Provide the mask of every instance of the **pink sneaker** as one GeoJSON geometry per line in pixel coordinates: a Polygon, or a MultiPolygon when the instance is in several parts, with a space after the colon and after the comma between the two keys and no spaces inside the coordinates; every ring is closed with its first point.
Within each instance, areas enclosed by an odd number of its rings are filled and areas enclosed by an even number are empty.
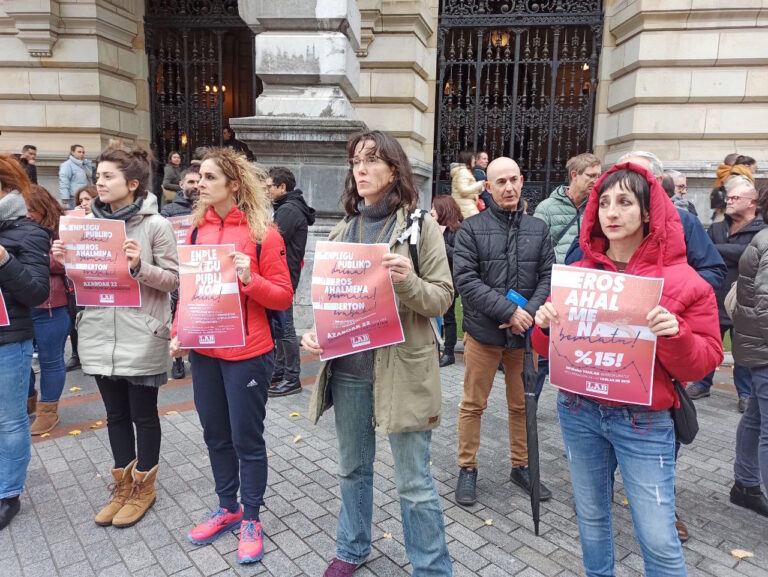
{"type": "Polygon", "coordinates": [[[262,525],[259,521],[252,521],[242,520],[240,528],[240,536],[238,550],[238,559],[239,563],[244,564],[256,562],[261,560],[263,556],[262,525]]]}
{"type": "Polygon", "coordinates": [[[239,508],[237,513],[233,513],[223,508],[219,508],[217,511],[210,513],[206,520],[192,529],[188,534],[188,539],[191,543],[199,545],[210,544],[221,536],[224,532],[235,530],[242,519],[242,512],[239,508]]]}

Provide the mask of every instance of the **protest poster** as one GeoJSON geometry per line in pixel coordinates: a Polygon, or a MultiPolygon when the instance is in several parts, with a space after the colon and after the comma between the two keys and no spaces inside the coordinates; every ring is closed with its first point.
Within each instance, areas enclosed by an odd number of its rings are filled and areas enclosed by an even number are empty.
{"type": "Polygon", "coordinates": [[[129,264],[122,247],[126,239],[125,221],[115,220],[62,216],[60,220],[59,235],[66,248],[65,265],[67,275],[74,285],[77,306],[130,307],[141,307],[141,292],[139,284],[130,274],[129,264]]]}
{"type": "Polygon", "coordinates": [[[181,348],[224,348],[241,347],[245,345],[245,335],[238,280],[235,267],[230,254],[235,251],[235,245],[183,245],[178,247],[180,280],[179,299],[177,310],[178,319],[177,332],[181,348]]]}
{"type": "Polygon", "coordinates": [[[651,405],[656,344],[656,337],[648,327],[647,314],[659,303],[664,279],[643,277],[605,271],[560,265],[553,265],[551,299],[558,313],[559,323],[550,326],[550,382],[562,390],[602,400],[646,406],[651,405]]]}
{"type": "Polygon", "coordinates": [[[318,341],[324,352],[320,357],[323,361],[362,351],[403,342],[404,336],[389,270],[381,264],[383,256],[390,251],[387,244],[365,244],[319,241],[316,246],[312,283],[312,302],[318,341]]]}
{"type": "Polygon", "coordinates": [[[75,217],[79,217],[83,218],[87,216],[85,209],[81,208],[74,208],[76,209],[66,210],[62,213],[66,216],[75,217]]]}
{"type": "Polygon", "coordinates": [[[6,305],[4,299],[3,294],[1,289],[0,292],[0,327],[6,326],[10,326],[10,321],[6,305]]]}
{"type": "Polygon", "coordinates": [[[192,227],[193,217],[190,213],[190,215],[174,216],[166,219],[171,223],[177,243],[177,245],[185,245],[189,229],[192,227]]]}

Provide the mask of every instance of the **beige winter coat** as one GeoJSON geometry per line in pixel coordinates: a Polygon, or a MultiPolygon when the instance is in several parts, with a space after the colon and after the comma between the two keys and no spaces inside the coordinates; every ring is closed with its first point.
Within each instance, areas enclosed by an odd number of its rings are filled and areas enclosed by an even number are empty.
{"type": "Polygon", "coordinates": [[[136,240],[141,248],[141,266],[134,278],[140,283],[142,304],[140,308],[115,307],[87,307],[78,315],[77,324],[79,339],[78,350],[83,372],[90,375],[123,376],[155,375],[168,371],[168,344],[170,337],[171,315],[169,293],[179,287],[177,244],[171,224],[158,213],[154,195],[149,194],[142,204],[140,211],[126,222],[126,238],[136,240]]]}
{"type": "MultiPolygon", "coordinates": [[[[418,249],[420,277],[413,272],[405,281],[393,285],[399,301],[399,313],[405,337],[405,343],[376,349],[374,365],[374,415],[376,430],[386,434],[429,430],[438,426],[440,421],[442,396],[437,343],[431,320],[445,312],[453,301],[453,286],[442,235],[436,222],[428,214],[423,221],[418,249]]],[[[329,381],[331,375],[330,362],[325,362],[321,366],[312,394],[309,411],[311,420],[316,423],[320,417],[333,403],[329,381]]],[[[407,229],[407,209],[400,209],[397,214],[397,223],[389,240],[390,252],[409,257],[408,241],[398,243],[398,237],[407,229]]],[[[335,226],[329,236],[329,241],[343,241],[349,222],[345,220],[335,226]]]]}
{"type": "Polygon", "coordinates": [[[481,182],[477,182],[472,172],[464,164],[453,164],[450,171],[452,180],[451,191],[451,195],[458,204],[462,214],[465,219],[478,213],[477,202],[483,185],[481,182]]]}

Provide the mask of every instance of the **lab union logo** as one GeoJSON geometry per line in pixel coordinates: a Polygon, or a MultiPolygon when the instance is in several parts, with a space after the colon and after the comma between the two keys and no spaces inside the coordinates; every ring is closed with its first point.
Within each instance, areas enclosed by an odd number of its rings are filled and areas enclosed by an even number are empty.
{"type": "Polygon", "coordinates": [[[113,294],[99,294],[99,300],[100,304],[114,304],[115,300],[115,295],[113,294]]]}
{"type": "Polygon", "coordinates": [[[213,335],[200,335],[198,340],[200,345],[208,345],[215,344],[215,336],[213,335]]]}
{"type": "Polygon", "coordinates": [[[606,395],[609,393],[609,388],[608,384],[586,381],[586,391],[599,394],[606,395]]]}
{"type": "Polygon", "coordinates": [[[363,346],[369,345],[371,341],[370,340],[370,336],[367,334],[361,334],[363,335],[352,336],[350,340],[351,340],[351,344],[353,348],[357,348],[363,346]]]}

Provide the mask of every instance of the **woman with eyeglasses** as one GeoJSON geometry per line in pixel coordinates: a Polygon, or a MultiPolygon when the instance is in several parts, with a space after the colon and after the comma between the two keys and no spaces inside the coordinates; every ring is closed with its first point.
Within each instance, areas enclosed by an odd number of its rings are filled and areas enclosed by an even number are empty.
{"type": "MultiPolygon", "coordinates": [[[[331,230],[329,241],[361,243],[387,243],[391,249],[379,265],[388,269],[399,301],[399,313],[406,342],[337,358],[321,365],[310,405],[310,418],[315,422],[333,404],[338,443],[341,508],[338,521],[336,557],[326,570],[323,577],[348,577],[364,564],[371,552],[371,528],[373,509],[373,466],[376,446],[375,431],[388,435],[394,461],[395,483],[399,497],[406,549],[414,577],[453,575],[446,543],[442,505],[429,467],[431,431],[440,424],[441,392],[437,340],[431,319],[445,313],[453,299],[452,282],[443,239],[438,224],[430,217],[424,218],[418,243],[419,275],[415,273],[407,241],[398,240],[409,226],[409,213],[416,207],[418,196],[410,164],[397,140],[379,131],[356,134],[346,144],[350,164],[342,199],[347,216],[331,230]]],[[[322,353],[315,331],[303,335],[302,347],[314,356],[322,353]]]]}

